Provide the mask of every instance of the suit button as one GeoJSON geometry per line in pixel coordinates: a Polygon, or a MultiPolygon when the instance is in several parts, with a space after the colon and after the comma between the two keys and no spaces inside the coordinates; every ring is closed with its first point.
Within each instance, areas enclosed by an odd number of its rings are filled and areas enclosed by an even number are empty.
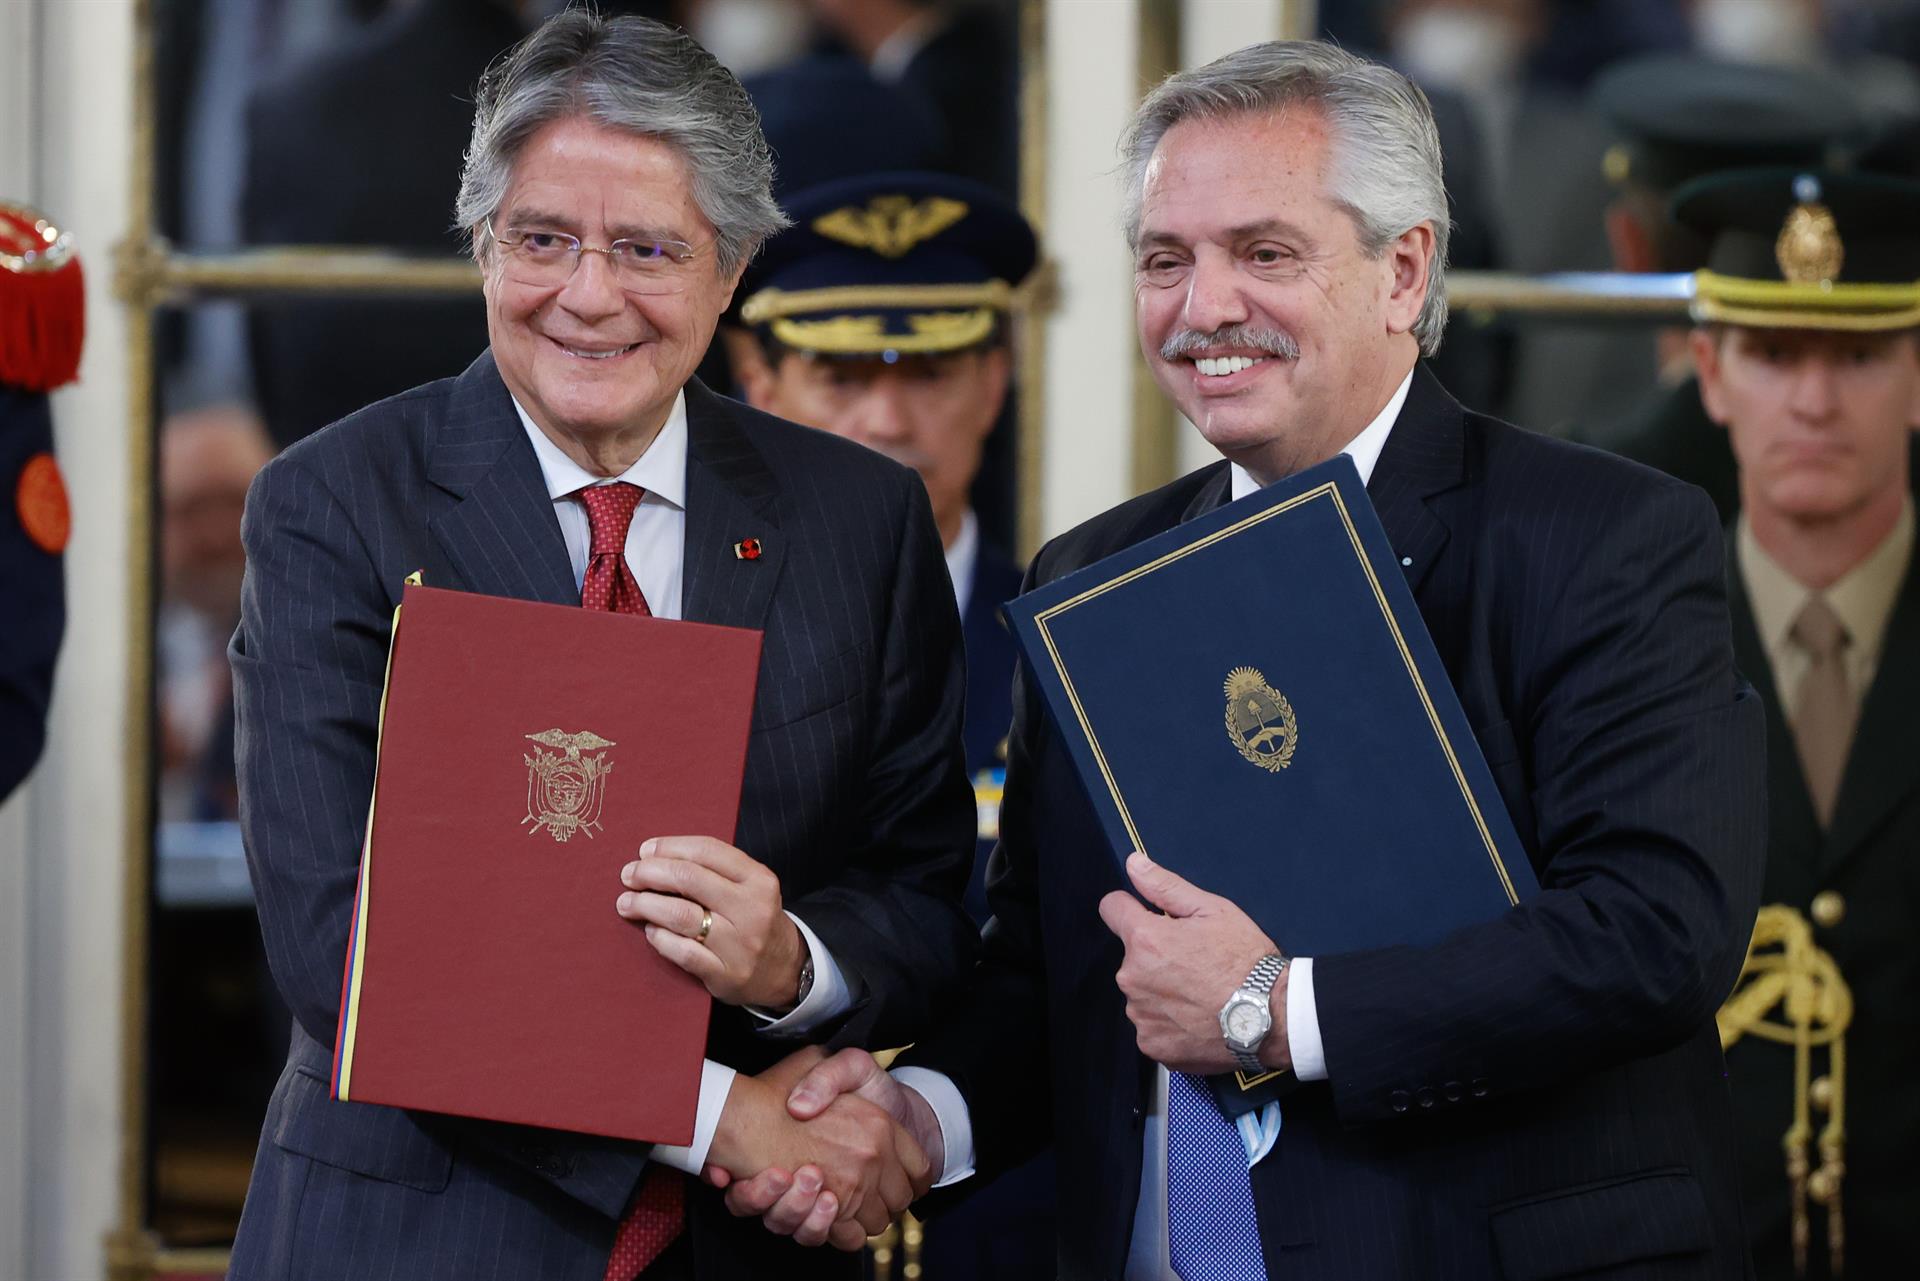
{"type": "Polygon", "coordinates": [[[1435,1091],[1430,1087],[1422,1087],[1415,1093],[1415,1101],[1421,1109],[1430,1109],[1435,1105],[1436,1099],[1435,1091]]]}
{"type": "Polygon", "coordinates": [[[1814,922],[1822,928],[1831,929],[1839,925],[1844,918],[1847,905],[1843,896],[1837,891],[1827,890],[1819,893],[1813,898],[1810,910],[1814,922]]]}
{"type": "Polygon", "coordinates": [[[1448,1103],[1459,1103],[1464,1096],[1465,1088],[1460,1081],[1449,1081],[1444,1085],[1443,1090],[1445,1098],[1448,1103]]]}
{"type": "Polygon", "coordinates": [[[1477,1099],[1482,1099],[1487,1097],[1490,1091],[1490,1083],[1488,1079],[1483,1077],[1473,1079],[1470,1085],[1470,1090],[1473,1097],[1477,1099]]]}
{"type": "Polygon", "coordinates": [[[1406,1090],[1394,1090],[1389,1097],[1389,1106],[1396,1113],[1405,1113],[1409,1106],[1409,1096],[1406,1090]]]}

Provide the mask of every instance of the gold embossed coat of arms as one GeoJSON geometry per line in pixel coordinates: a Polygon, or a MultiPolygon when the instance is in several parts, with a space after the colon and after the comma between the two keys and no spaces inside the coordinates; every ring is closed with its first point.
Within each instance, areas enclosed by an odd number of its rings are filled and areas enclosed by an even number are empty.
{"type": "Polygon", "coordinates": [[[599,820],[604,802],[606,779],[614,767],[605,750],[617,745],[590,731],[568,733],[556,728],[524,737],[542,746],[523,758],[528,768],[526,816],[521,821],[531,835],[544,829],[557,842],[564,843],[580,832],[591,838],[600,826],[599,820]]]}
{"type": "Polygon", "coordinates": [[[1274,773],[1290,767],[1298,744],[1299,730],[1296,714],[1287,699],[1269,684],[1261,672],[1251,667],[1237,667],[1230,672],[1224,684],[1226,699],[1225,723],[1229,737],[1244,759],[1274,773]]]}

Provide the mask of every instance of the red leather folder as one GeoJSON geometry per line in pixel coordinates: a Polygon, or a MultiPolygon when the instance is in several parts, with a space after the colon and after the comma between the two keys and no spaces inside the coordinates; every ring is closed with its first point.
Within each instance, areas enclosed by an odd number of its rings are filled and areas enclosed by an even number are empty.
{"type": "Polygon", "coordinates": [[[734,836],[761,643],[761,633],[408,586],[395,619],[375,783],[348,951],[333,1081],[334,1097],[653,1142],[691,1142],[710,1003],[703,986],[656,954],[639,927],[616,915],[620,870],[649,836],[734,836]]]}

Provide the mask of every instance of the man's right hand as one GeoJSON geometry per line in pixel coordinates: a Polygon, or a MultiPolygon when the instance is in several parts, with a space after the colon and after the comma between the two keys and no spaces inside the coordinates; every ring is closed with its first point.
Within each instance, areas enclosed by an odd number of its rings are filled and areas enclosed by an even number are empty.
{"type": "MultiPolygon", "coordinates": [[[[813,1124],[852,1102],[864,1102],[882,1110],[916,1143],[927,1159],[927,1175],[914,1179],[914,1196],[924,1192],[944,1163],[944,1144],[938,1121],[922,1095],[900,1084],[865,1051],[850,1048],[816,1064],[792,1088],[785,1103],[793,1119],[813,1124]]],[[[874,1228],[838,1216],[831,1182],[818,1163],[810,1162],[789,1173],[787,1167],[771,1166],[742,1181],[709,1169],[710,1180],[727,1189],[727,1204],[735,1215],[761,1217],[767,1229],[806,1245],[832,1244],[843,1250],[857,1250],[874,1228]]],[[[784,1063],[769,1071],[768,1076],[783,1075],[784,1063]]]]}
{"type": "MultiPolygon", "coordinates": [[[[930,1185],[932,1166],[921,1146],[884,1107],[854,1087],[840,1089],[839,1057],[819,1063],[800,1083],[814,1085],[804,1106],[791,1104],[788,1091],[798,1068],[818,1061],[818,1051],[804,1051],[758,1077],[737,1076],[709,1153],[708,1178],[718,1186],[731,1186],[730,1201],[745,1188],[768,1200],[768,1210],[789,1194],[806,1209],[783,1229],[770,1220],[769,1226],[810,1246],[830,1241],[841,1249],[858,1250],[868,1236],[877,1233],[930,1185]]],[[[735,1213],[764,1213],[735,1206],[735,1213]]]]}

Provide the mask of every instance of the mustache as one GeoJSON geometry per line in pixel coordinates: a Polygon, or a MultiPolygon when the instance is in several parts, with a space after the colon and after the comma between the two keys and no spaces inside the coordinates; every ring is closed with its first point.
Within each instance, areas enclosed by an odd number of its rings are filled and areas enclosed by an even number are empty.
{"type": "Polygon", "coordinates": [[[1257,325],[1235,324],[1207,333],[1189,329],[1180,329],[1169,335],[1158,351],[1162,359],[1170,361],[1212,348],[1226,347],[1258,350],[1284,360],[1297,360],[1300,355],[1299,345],[1289,335],[1280,330],[1257,325]]]}

